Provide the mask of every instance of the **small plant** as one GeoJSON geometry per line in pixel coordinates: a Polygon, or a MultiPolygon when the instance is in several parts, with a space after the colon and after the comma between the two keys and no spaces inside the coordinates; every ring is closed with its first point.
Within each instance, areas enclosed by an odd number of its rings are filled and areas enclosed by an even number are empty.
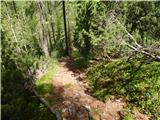
{"type": "Polygon", "coordinates": [[[132,114],[128,113],[128,114],[124,116],[123,120],[134,120],[132,116],[132,114]]]}

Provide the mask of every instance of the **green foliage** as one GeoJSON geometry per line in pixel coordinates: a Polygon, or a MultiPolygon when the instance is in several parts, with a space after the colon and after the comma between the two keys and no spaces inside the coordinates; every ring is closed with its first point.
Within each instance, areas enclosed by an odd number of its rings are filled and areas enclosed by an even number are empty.
{"type": "Polygon", "coordinates": [[[36,70],[39,66],[43,60],[47,60],[42,56],[42,51],[39,45],[39,36],[37,24],[38,22],[37,18],[35,15],[35,5],[33,2],[5,2],[3,1],[1,5],[2,15],[1,13],[2,23],[1,32],[3,33],[1,37],[2,43],[2,81],[2,103],[2,119],[6,120],[28,120],[30,119],[35,120],[40,119],[38,120],[43,120],[47,119],[48,120],[55,119],[55,116],[48,112],[45,106],[41,104],[32,91],[33,87],[32,81],[36,70]],[[28,15],[29,10],[32,11],[32,15],[28,15]],[[15,3],[15,7],[13,7],[14,3],[15,3]]]}
{"type": "Polygon", "coordinates": [[[53,76],[58,68],[58,62],[54,60],[50,60],[50,61],[47,68],[45,73],[39,78],[36,80],[36,85],[37,89],[40,94],[41,95],[47,99],[48,95],[49,94],[53,92],[53,86],[52,84],[53,80],[53,76]]]}
{"type": "Polygon", "coordinates": [[[45,106],[41,104],[37,98],[35,97],[33,92],[29,91],[25,85],[26,81],[29,82],[31,78],[26,78],[28,77],[24,76],[24,71],[18,70],[18,69],[14,63],[13,61],[12,64],[13,65],[6,66],[2,68],[2,89],[1,94],[3,99],[2,99],[1,103],[2,119],[6,120],[26,120],[30,119],[35,120],[39,119],[40,120],[48,120],[55,119],[55,116],[49,113],[45,107],[45,106]]]}
{"type": "MultiPolygon", "coordinates": [[[[160,114],[160,103],[159,99],[160,87],[160,69],[159,71],[160,64],[157,62],[148,62],[139,56],[133,59],[127,61],[128,56],[134,56],[133,51],[128,48],[123,44],[123,40],[131,44],[134,43],[116,21],[117,18],[136,39],[138,43],[145,47],[145,51],[152,51],[149,53],[160,54],[160,50],[157,50],[160,44],[159,40],[160,36],[159,31],[160,26],[159,21],[160,5],[158,1],[154,2],[121,2],[101,1],[97,1],[88,1],[66,2],[66,12],[68,36],[70,36],[71,46],[73,50],[72,56],[74,57],[76,69],[83,69],[89,67],[88,77],[90,81],[95,96],[103,100],[112,96],[125,97],[125,99],[130,106],[136,106],[143,112],[157,116],[160,114]],[[109,63],[106,63],[102,61],[97,65],[89,66],[89,58],[94,57],[102,58],[109,55],[111,59],[120,58],[109,63]],[[111,14],[114,10],[117,14],[115,19],[111,14]]],[[[40,79],[36,81],[37,88],[41,95],[42,95],[49,100],[49,95],[52,90],[52,76],[57,68],[57,64],[56,62],[44,57],[42,47],[40,43],[40,19],[38,5],[36,1],[29,2],[25,1],[1,1],[1,28],[2,60],[2,118],[5,119],[17,120],[22,119],[38,119],[42,120],[54,118],[46,110],[35,97],[32,91],[33,86],[32,81],[37,69],[43,69],[43,65],[46,65],[49,60],[50,62],[47,71],[40,79]]],[[[42,9],[44,20],[44,32],[48,45],[50,56],[53,58],[58,58],[64,56],[65,45],[65,41],[63,21],[62,2],[60,1],[47,1],[42,3],[42,9]]],[[[129,112],[123,119],[129,120],[132,118],[129,112]]]]}
{"type": "MultiPolygon", "coordinates": [[[[115,20],[115,18],[110,15],[110,14],[115,5],[116,6],[115,2],[95,2],[92,1],[88,2],[80,2],[77,11],[78,16],[76,18],[76,23],[75,36],[75,40],[73,41],[75,46],[80,52],[83,55],[91,57],[100,57],[109,55],[112,58],[118,58],[126,56],[129,52],[128,48],[123,44],[122,40],[130,41],[129,40],[129,38],[126,33],[121,27],[115,20]],[[91,13],[91,16],[85,14],[91,13]],[[89,53],[85,51],[90,51],[89,53]],[[86,7],[81,7],[84,6],[86,7]],[[88,16],[87,18],[85,17],[88,16]]],[[[122,19],[121,16],[116,18],[121,19],[122,19]]]]}
{"type": "Polygon", "coordinates": [[[104,100],[109,97],[110,98],[111,96],[122,97],[124,96],[126,101],[132,106],[136,106],[142,111],[148,114],[150,114],[150,113],[155,116],[158,116],[160,108],[159,109],[160,103],[159,93],[160,87],[160,63],[158,62],[151,62],[147,63],[143,61],[139,61],[137,58],[129,61],[127,61],[123,59],[117,60],[110,63],[107,63],[103,62],[96,65],[93,65],[89,70],[88,74],[88,78],[92,87],[94,95],[100,99],[104,100]]]}
{"type": "Polygon", "coordinates": [[[124,114],[122,120],[134,120],[132,114],[130,113],[125,113],[125,116],[124,114]]]}
{"type": "MultiPolygon", "coordinates": [[[[159,32],[160,26],[159,21],[160,7],[160,3],[159,1],[156,1],[152,2],[124,2],[126,3],[122,4],[122,8],[124,15],[126,18],[126,23],[125,23],[128,28],[128,30],[132,33],[136,31],[137,31],[140,36],[139,40],[138,42],[142,43],[140,44],[145,44],[144,42],[148,41],[153,42],[153,41],[149,39],[154,38],[156,41],[160,39],[159,32]],[[128,27],[129,26],[131,27],[128,27]]],[[[146,45],[148,45],[147,43],[146,45]]]]}
{"type": "Polygon", "coordinates": [[[81,2],[78,2],[77,9],[76,25],[74,41],[73,40],[75,47],[77,47],[79,49],[82,54],[83,55],[88,56],[90,54],[91,44],[90,36],[84,33],[86,32],[88,33],[90,29],[91,25],[91,22],[95,13],[96,13],[96,9],[97,3],[95,0],[94,2],[92,1],[83,2],[85,1],[81,2]],[[80,16],[82,17],[79,17],[80,16]]]}
{"type": "Polygon", "coordinates": [[[75,67],[78,69],[84,69],[88,67],[89,65],[88,59],[81,57],[80,58],[76,58],[75,61],[75,67]]]}

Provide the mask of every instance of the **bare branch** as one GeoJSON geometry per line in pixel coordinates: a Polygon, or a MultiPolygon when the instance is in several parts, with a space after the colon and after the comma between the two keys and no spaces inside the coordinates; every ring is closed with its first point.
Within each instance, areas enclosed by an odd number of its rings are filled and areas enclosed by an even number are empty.
{"type": "Polygon", "coordinates": [[[156,55],[154,55],[143,50],[144,49],[139,49],[129,44],[124,41],[123,40],[124,44],[125,44],[130,48],[145,55],[151,57],[156,60],[160,61],[160,56],[156,55]]]}
{"type": "Polygon", "coordinates": [[[41,102],[41,103],[45,105],[52,114],[56,115],[57,120],[62,120],[62,119],[59,113],[51,108],[46,100],[38,94],[38,92],[34,89],[33,91],[36,96],[41,102]]]}
{"type": "Polygon", "coordinates": [[[135,47],[131,45],[123,40],[124,45],[125,44],[130,48],[138,52],[150,57],[158,61],[160,61],[160,56],[153,54],[150,53],[144,50],[142,46],[136,42],[136,39],[132,36],[134,35],[132,35],[127,31],[126,27],[123,26],[120,22],[115,16],[112,12],[112,16],[114,16],[114,17],[117,22],[127,34],[134,42],[137,47],[135,47]]]}

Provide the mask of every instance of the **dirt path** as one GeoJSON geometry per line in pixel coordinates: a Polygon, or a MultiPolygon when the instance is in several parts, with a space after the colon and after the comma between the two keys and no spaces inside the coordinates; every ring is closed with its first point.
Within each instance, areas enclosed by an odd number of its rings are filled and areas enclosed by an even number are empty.
{"type": "Polygon", "coordinates": [[[75,69],[74,70],[74,65],[73,61],[69,59],[66,59],[61,62],[60,63],[60,67],[53,79],[54,91],[54,98],[56,98],[56,102],[53,106],[58,109],[61,110],[64,118],[64,120],[119,120],[120,118],[120,112],[122,111],[125,104],[122,100],[108,101],[105,103],[101,101],[100,101],[88,94],[86,93],[89,89],[87,82],[85,80],[85,72],[79,71],[75,69]]]}

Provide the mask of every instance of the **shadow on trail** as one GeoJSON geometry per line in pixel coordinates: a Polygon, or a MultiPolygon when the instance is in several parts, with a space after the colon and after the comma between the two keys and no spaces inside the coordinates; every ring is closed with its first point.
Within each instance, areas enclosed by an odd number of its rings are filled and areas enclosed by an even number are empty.
{"type": "Polygon", "coordinates": [[[83,58],[74,59],[72,58],[65,58],[61,60],[58,61],[60,62],[64,62],[66,67],[67,67],[69,71],[72,71],[74,76],[78,76],[76,75],[80,76],[76,79],[79,81],[82,81],[84,79],[85,75],[84,75],[86,70],[89,65],[89,63],[87,59],[83,58]]]}
{"type": "Polygon", "coordinates": [[[65,93],[65,86],[54,86],[54,92],[51,97],[52,99],[53,97],[55,101],[53,101],[57,104],[53,104],[54,108],[55,108],[59,111],[60,110],[62,114],[62,117],[68,120],[93,120],[93,119],[90,114],[89,110],[79,102],[79,98],[71,97],[73,96],[68,96],[64,95],[65,93]]]}
{"type": "MultiPolygon", "coordinates": [[[[85,61],[81,60],[75,60],[71,58],[65,58],[61,60],[59,60],[60,64],[60,69],[61,69],[55,76],[53,85],[53,89],[54,93],[50,94],[50,99],[54,100],[54,103],[52,100],[52,106],[56,109],[62,113],[63,118],[67,119],[68,120],[93,120],[91,116],[92,116],[89,110],[85,105],[85,104],[80,101],[83,99],[81,95],[81,90],[82,92],[84,88],[82,80],[84,80],[85,72],[84,66],[83,68],[82,66],[85,61]],[[80,82],[80,80],[82,84],[76,84],[78,82],[80,82]],[[82,85],[82,90],[79,89],[81,88],[80,86],[82,85]]],[[[85,101],[85,98],[84,99],[85,101]]]]}

